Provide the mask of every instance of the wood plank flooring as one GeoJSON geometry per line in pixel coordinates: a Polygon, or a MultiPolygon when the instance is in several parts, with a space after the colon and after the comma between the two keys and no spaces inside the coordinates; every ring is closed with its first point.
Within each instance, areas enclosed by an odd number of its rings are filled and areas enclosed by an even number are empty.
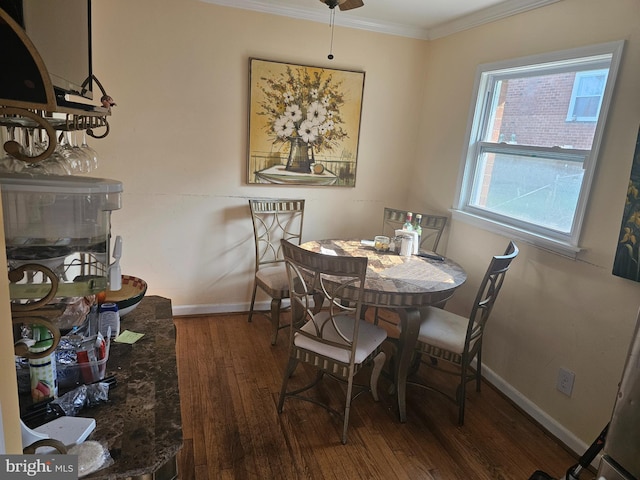
{"type": "MultiPolygon", "coordinates": [[[[287,330],[281,330],[276,346],[270,346],[269,322],[259,314],[248,324],[246,313],[204,316],[176,317],[178,369],[184,439],[184,446],[179,456],[180,480],[249,479],[325,479],[526,480],[539,468],[559,479],[578,460],[486,382],[479,394],[471,387],[467,399],[465,426],[457,427],[457,407],[440,396],[414,387],[407,390],[407,423],[399,423],[393,396],[388,393],[389,381],[381,378],[379,388],[380,402],[374,402],[369,394],[363,394],[352,403],[348,445],[340,444],[341,420],[311,403],[288,399],[281,415],[276,412],[283,370],[287,360],[287,330]]],[[[342,386],[329,380],[322,384],[318,394],[341,401],[342,386]]],[[[291,380],[301,382],[311,377],[312,370],[298,368],[291,380]]]]}

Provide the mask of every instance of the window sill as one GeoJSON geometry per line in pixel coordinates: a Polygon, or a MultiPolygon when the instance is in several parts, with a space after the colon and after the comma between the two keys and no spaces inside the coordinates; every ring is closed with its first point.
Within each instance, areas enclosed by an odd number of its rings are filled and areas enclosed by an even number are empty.
{"type": "Polygon", "coordinates": [[[488,231],[521,241],[547,251],[573,259],[576,259],[577,255],[582,249],[579,247],[551,238],[535,234],[498,222],[494,221],[456,209],[451,209],[452,218],[488,231]]]}

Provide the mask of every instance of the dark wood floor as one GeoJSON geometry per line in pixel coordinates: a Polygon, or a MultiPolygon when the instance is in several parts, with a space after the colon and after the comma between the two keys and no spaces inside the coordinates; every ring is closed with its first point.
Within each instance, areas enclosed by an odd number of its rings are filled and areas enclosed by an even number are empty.
{"type": "MultiPolygon", "coordinates": [[[[293,399],[287,401],[282,415],[276,409],[282,372],[287,360],[287,331],[281,331],[277,345],[271,347],[268,320],[256,315],[252,323],[247,323],[245,314],[176,317],[178,366],[184,438],[184,446],[179,457],[180,480],[247,479],[334,479],[525,480],[538,468],[559,478],[578,460],[487,383],[479,394],[473,389],[468,394],[465,426],[457,427],[456,406],[437,395],[412,387],[407,392],[407,423],[399,423],[393,396],[387,393],[389,381],[380,379],[381,400],[377,403],[366,393],[353,402],[347,446],[340,443],[341,420],[315,405],[293,399]]],[[[320,394],[338,396],[342,386],[327,380],[320,394]]],[[[300,381],[312,374],[304,369],[296,372],[292,380],[300,381]]]]}

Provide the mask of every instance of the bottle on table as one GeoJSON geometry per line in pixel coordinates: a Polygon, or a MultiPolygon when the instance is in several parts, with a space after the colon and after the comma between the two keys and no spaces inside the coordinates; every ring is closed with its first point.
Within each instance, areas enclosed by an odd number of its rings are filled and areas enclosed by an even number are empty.
{"type": "Polygon", "coordinates": [[[420,214],[416,214],[414,227],[413,228],[416,233],[417,233],[418,239],[418,250],[421,242],[422,229],[421,225],[422,215],[420,214]]]}
{"type": "Polygon", "coordinates": [[[407,212],[406,217],[405,223],[403,225],[402,229],[408,231],[413,231],[413,226],[412,222],[413,216],[412,212],[407,212]]]}

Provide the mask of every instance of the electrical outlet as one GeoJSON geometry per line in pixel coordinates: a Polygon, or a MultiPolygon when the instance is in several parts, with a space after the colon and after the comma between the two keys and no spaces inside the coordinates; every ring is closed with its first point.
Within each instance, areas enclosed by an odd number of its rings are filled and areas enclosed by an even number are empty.
{"type": "Polygon", "coordinates": [[[564,368],[560,368],[558,375],[556,387],[558,391],[568,396],[571,396],[572,391],[575,378],[575,373],[569,370],[564,368]]]}

